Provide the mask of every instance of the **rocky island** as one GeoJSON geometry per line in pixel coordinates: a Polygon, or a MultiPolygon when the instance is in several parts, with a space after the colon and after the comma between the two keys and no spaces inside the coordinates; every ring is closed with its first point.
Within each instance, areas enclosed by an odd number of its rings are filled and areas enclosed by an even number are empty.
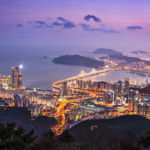
{"type": "Polygon", "coordinates": [[[83,66],[87,67],[96,68],[103,67],[105,65],[103,61],[99,61],[92,58],[87,57],[78,55],[63,55],[65,56],[61,56],[53,59],[53,63],[58,64],[74,65],[79,66],[83,66]]]}

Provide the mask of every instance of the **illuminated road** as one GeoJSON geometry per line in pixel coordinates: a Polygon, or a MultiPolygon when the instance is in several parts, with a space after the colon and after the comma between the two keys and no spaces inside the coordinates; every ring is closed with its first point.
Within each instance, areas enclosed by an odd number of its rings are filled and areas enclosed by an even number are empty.
{"type": "MultiPolygon", "coordinates": [[[[65,116],[66,113],[71,110],[70,105],[69,108],[65,108],[67,105],[71,103],[84,101],[89,99],[96,98],[103,96],[103,90],[94,90],[83,88],[85,89],[80,89],[72,87],[67,85],[69,89],[70,88],[73,91],[81,93],[85,93],[87,95],[81,98],[75,97],[71,98],[73,99],[67,100],[65,101],[60,103],[57,108],[57,113],[56,111],[55,117],[58,121],[58,125],[55,128],[56,135],[60,135],[64,130],[65,129],[65,125],[67,124],[65,116]]],[[[92,72],[88,73],[82,73],[77,76],[76,76],[62,80],[54,82],[53,84],[53,88],[59,91],[61,90],[62,83],[67,82],[76,81],[74,80],[81,78],[79,79],[87,78],[91,76],[94,76],[105,73],[108,73],[112,71],[116,71],[113,69],[105,69],[100,71],[92,70],[92,72]]],[[[112,112],[105,112],[108,113],[110,117],[111,116],[116,117],[116,116],[127,115],[126,113],[112,112]]],[[[102,102],[101,105],[110,107],[114,105],[108,104],[106,104],[102,102]]],[[[120,69],[115,69],[118,70],[120,69]]]]}
{"type": "Polygon", "coordinates": [[[107,73],[118,70],[119,69],[108,69],[98,70],[92,69],[92,71],[88,73],[86,73],[83,71],[81,71],[81,73],[79,75],[68,78],[63,80],[57,81],[53,83],[53,88],[56,89],[60,89],[61,88],[60,85],[61,84],[64,82],[68,82],[77,80],[78,79],[88,78],[92,76],[96,76],[102,74],[107,73]]]}
{"type": "MultiPolygon", "coordinates": [[[[67,100],[58,105],[57,110],[57,114],[56,112],[55,116],[58,121],[58,124],[55,129],[56,135],[60,135],[63,132],[65,124],[66,124],[66,120],[65,115],[67,111],[69,111],[67,108],[65,111],[65,106],[68,106],[66,105],[72,103],[76,102],[80,102],[88,99],[98,97],[96,96],[102,94],[102,91],[97,91],[86,89],[77,89],[69,86],[72,90],[73,91],[84,93],[88,96],[81,98],[76,98],[69,100],[67,100]]],[[[106,70],[95,71],[97,70],[92,70],[92,72],[88,73],[83,73],[83,72],[77,76],[76,76],[62,80],[54,82],[53,84],[53,88],[57,90],[60,90],[63,82],[68,82],[73,81],[79,78],[86,78],[91,76],[98,75],[103,73],[107,73],[111,71],[113,71],[113,69],[104,69],[106,70]]]]}
{"type": "Polygon", "coordinates": [[[58,126],[56,129],[56,134],[58,135],[62,133],[63,132],[63,128],[66,122],[65,115],[66,111],[70,111],[68,109],[64,110],[64,107],[68,105],[67,104],[81,101],[85,100],[89,98],[92,98],[90,97],[85,97],[87,98],[84,98],[80,99],[82,98],[72,100],[68,100],[64,102],[61,103],[57,108],[57,112],[55,116],[56,118],[60,118],[61,116],[61,122],[58,122],[59,125],[58,126]]]}

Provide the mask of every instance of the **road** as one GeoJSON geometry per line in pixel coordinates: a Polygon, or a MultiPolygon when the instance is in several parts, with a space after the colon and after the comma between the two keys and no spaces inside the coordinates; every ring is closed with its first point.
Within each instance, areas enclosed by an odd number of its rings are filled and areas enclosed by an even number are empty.
{"type": "MultiPolygon", "coordinates": [[[[71,103],[78,102],[80,102],[91,98],[95,98],[101,94],[102,94],[102,91],[97,91],[86,89],[79,89],[72,87],[69,86],[69,88],[72,88],[72,91],[81,92],[81,93],[85,93],[87,96],[81,98],[77,98],[77,97],[70,100],[66,100],[66,101],[60,103],[57,108],[57,113],[56,111],[55,117],[58,121],[58,125],[55,128],[56,135],[59,135],[63,132],[64,128],[65,124],[66,126],[66,120],[65,115],[67,111],[70,111],[70,108],[69,108],[65,110],[65,106],[66,106],[71,103]]],[[[113,71],[112,69],[107,69],[103,70],[98,70],[100,71],[93,70],[92,72],[88,73],[84,73],[77,76],[76,76],[62,80],[54,82],[53,84],[53,88],[57,89],[58,90],[62,89],[61,88],[62,83],[64,82],[68,82],[73,81],[79,78],[83,78],[86,77],[86,78],[94,75],[98,75],[102,73],[113,71]]]]}

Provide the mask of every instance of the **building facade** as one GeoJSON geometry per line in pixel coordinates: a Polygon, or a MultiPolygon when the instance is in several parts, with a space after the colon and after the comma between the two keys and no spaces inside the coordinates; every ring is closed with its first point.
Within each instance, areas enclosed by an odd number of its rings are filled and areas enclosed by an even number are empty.
{"type": "Polygon", "coordinates": [[[23,85],[22,84],[22,76],[21,67],[12,67],[12,87],[15,89],[22,89],[23,85]]]}

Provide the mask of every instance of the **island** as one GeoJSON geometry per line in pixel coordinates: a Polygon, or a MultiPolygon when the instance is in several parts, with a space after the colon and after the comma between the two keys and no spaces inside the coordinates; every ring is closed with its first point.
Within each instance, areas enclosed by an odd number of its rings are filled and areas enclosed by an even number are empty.
{"type": "Polygon", "coordinates": [[[61,56],[53,59],[53,63],[58,64],[74,65],[79,66],[89,67],[94,68],[98,68],[106,66],[104,65],[106,64],[102,61],[99,61],[92,58],[87,57],[78,55],[63,55],[65,56],[61,56]]]}

